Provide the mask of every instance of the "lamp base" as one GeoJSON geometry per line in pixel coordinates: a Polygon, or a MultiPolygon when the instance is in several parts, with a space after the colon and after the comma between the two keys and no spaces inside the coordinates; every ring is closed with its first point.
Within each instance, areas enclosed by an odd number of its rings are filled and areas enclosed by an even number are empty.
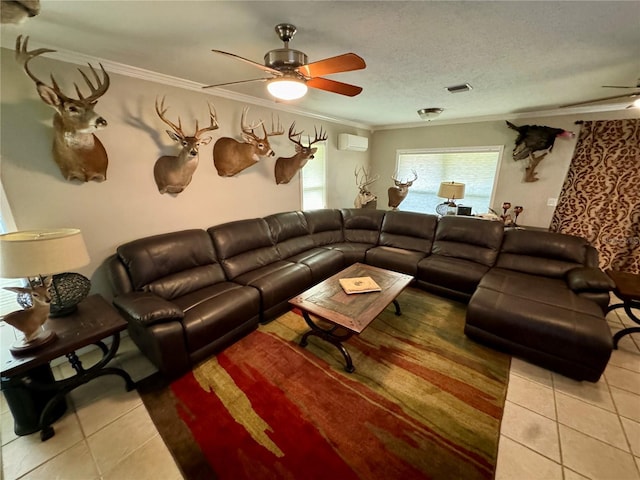
{"type": "Polygon", "coordinates": [[[42,330],[36,337],[36,338],[28,342],[27,343],[24,339],[14,342],[9,349],[11,353],[18,355],[26,353],[50,343],[57,338],[55,332],[42,330]]]}
{"type": "Polygon", "coordinates": [[[444,202],[441,204],[437,205],[435,210],[438,214],[442,216],[455,214],[456,204],[452,201],[448,201],[450,202],[444,202]]]}

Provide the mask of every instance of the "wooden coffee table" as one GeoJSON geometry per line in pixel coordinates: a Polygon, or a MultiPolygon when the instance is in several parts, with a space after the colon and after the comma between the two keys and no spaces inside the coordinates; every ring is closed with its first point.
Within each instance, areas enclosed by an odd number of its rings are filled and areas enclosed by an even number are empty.
{"type": "Polygon", "coordinates": [[[300,343],[301,347],[306,347],[309,336],[316,336],[336,346],[345,358],[345,369],[349,374],[355,371],[350,354],[342,343],[354,335],[362,332],[389,304],[394,303],[396,315],[401,315],[400,305],[395,298],[414,280],[412,276],[358,263],[356,263],[302,293],[288,302],[301,310],[304,319],[311,329],[303,335],[300,343]],[[381,287],[382,291],[365,293],[345,294],[338,279],[369,276],[381,287]],[[331,325],[325,329],[312,319],[311,315],[331,325]]]}

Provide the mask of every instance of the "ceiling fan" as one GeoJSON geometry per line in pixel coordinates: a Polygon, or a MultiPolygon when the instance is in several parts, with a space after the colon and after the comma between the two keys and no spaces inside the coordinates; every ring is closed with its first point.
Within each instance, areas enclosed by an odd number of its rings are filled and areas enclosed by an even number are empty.
{"type": "Polygon", "coordinates": [[[639,77],[637,84],[633,86],[605,85],[601,88],[635,89],[638,91],[612,96],[575,103],[560,106],[560,108],[574,107],[583,105],[596,104],[610,100],[629,98],[633,102],[626,108],[640,107],[640,79],[639,77]]]}
{"type": "Polygon", "coordinates": [[[353,53],[348,53],[310,63],[305,53],[289,48],[288,44],[295,34],[297,30],[294,25],[284,23],[276,25],[275,30],[279,37],[284,43],[284,48],[276,49],[267,52],[264,57],[264,65],[231,53],[215,49],[211,51],[239,60],[255,67],[271,75],[271,78],[259,78],[208,85],[202,88],[210,88],[257,81],[268,81],[267,90],[278,99],[289,100],[300,98],[306,94],[308,87],[314,88],[351,97],[358,95],[362,91],[361,87],[321,77],[325,75],[362,69],[366,67],[365,60],[353,53]]]}

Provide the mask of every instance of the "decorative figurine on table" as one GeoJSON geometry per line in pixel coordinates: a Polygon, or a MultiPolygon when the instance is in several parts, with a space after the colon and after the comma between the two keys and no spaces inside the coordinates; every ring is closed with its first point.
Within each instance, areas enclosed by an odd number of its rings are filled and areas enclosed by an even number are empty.
{"type": "Polygon", "coordinates": [[[517,228],[518,227],[517,222],[518,216],[523,212],[524,208],[521,206],[517,206],[513,207],[513,216],[509,211],[512,206],[510,202],[504,202],[502,205],[503,213],[500,217],[506,226],[517,228]]]}

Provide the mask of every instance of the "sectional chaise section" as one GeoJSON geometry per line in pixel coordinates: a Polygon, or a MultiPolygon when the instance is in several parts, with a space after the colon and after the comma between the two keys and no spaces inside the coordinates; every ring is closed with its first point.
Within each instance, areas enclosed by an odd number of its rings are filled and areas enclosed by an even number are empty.
{"type": "Polygon", "coordinates": [[[415,276],[416,287],[468,303],[465,332],[468,336],[572,377],[596,381],[606,366],[612,349],[611,335],[604,314],[612,286],[607,276],[597,268],[597,253],[584,239],[560,234],[522,230],[505,231],[501,223],[466,217],[443,217],[409,212],[362,209],[327,209],[278,213],[262,218],[235,221],[215,226],[151,236],[122,244],[107,263],[114,294],[114,304],[128,321],[131,338],[162,373],[169,377],[180,375],[199,362],[289,309],[288,299],[357,261],[415,276]]]}

